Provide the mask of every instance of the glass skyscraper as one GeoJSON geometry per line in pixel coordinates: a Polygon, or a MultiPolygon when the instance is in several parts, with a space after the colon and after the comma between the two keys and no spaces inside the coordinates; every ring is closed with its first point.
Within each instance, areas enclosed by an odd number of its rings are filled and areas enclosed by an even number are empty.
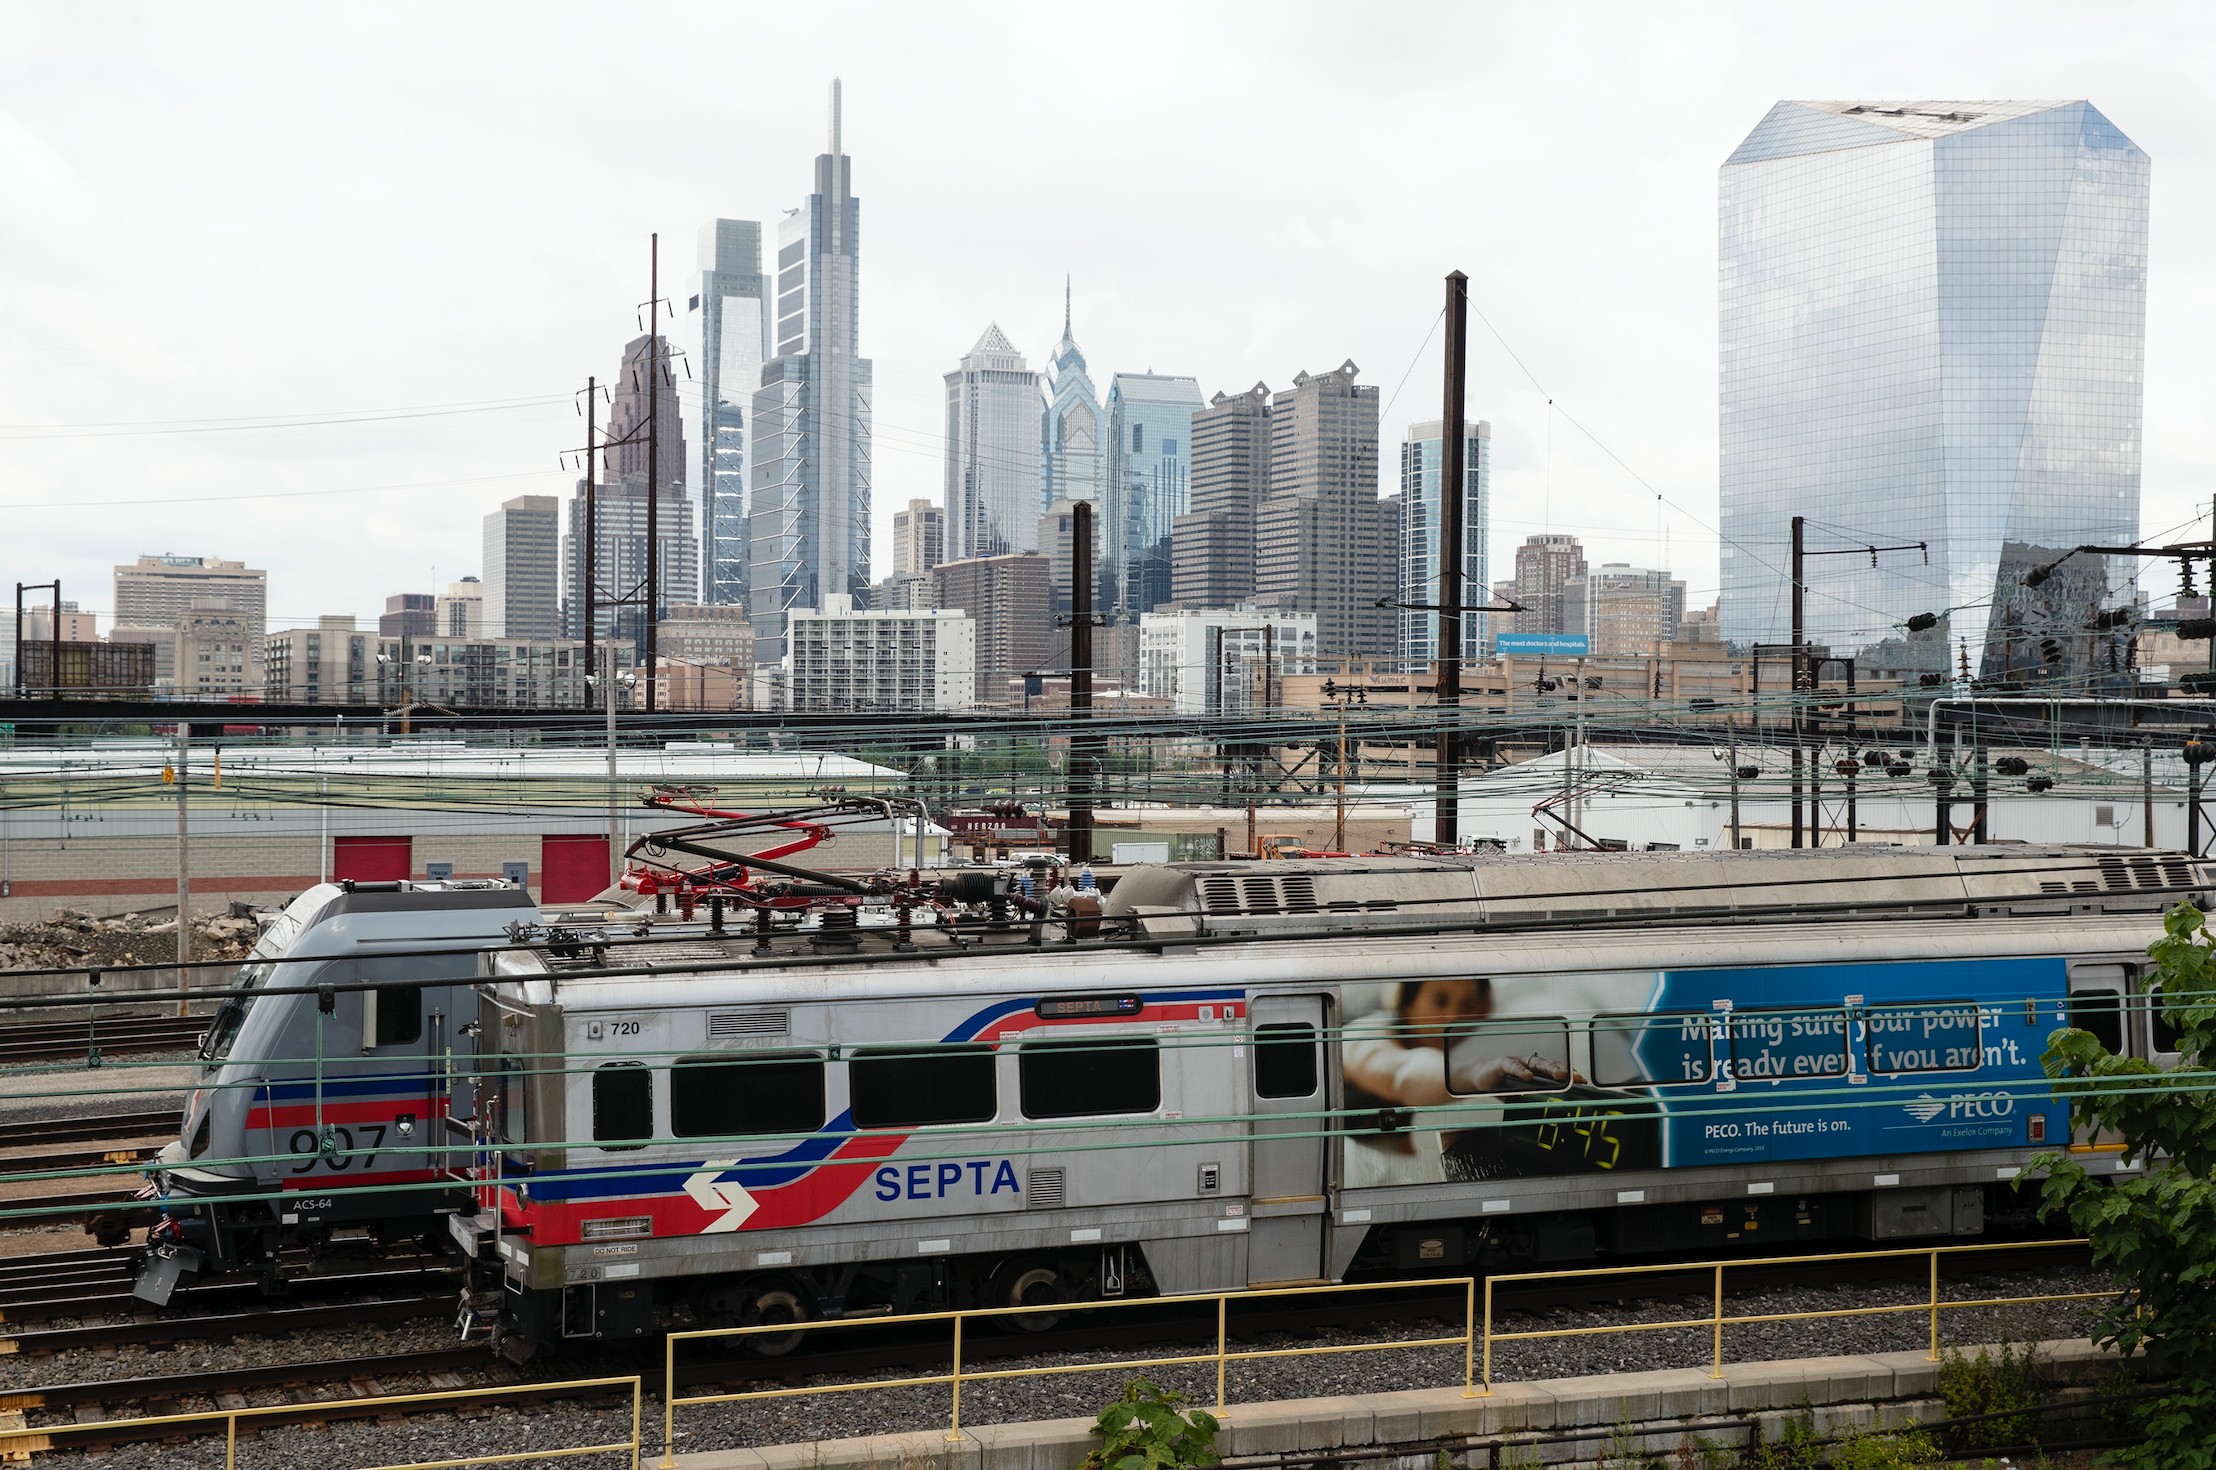
{"type": "Polygon", "coordinates": [[[957,370],[946,375],[946,417],[944,487],[946,554],[949,561],[1038,550],[1042,419],[1040,408],[1041,380],[994,323],[962,359],[957,370]]]}
{"type": "Polygon", "coordinates": [[[1083,355],[1072,335],[1069,290],[1066,280],[1064,333],[1048,359],[1042,431],[1041,515],[1057,500],[1094,501],[1099,498],[1101,410],[1083,355]]]}
{"type": "Polygon", "coordinates": [[[1946,637],[1908,644],[1902,665],[1936,665],[1964,646],[1987,673],[2020,665],[2049,633],[2064,647],[2086,646],[2087,599],[2099,599],[2101,577],[2055,579],[2071,596],[2023,588],[2023,572],[2081,543],[2128,543],[2138,539],[2149,179],[2149,158],[2088,102],[1779,102],[1723,165],[1720,178],[1721,632],[1731,642],[1784,641],[1790,621],[1789,520],[1803,515],[1809,551],[1924,541],[1930,560],[1913,551],[1810,558],[1806,569],[1808,637],[1844,653],[1897,637],[1912,614],[1941,613],[1946,637]]]}
{"type": "MultiPolygon", "coordinates": [[[[1443,427],[1441,421],[1413,423],[1406,431],[1401,453],[1398,602],[1438,606],[1443,427]]],[[[1490,585],[1487,546],[1489,518],[1490,423],[1485,420],[1466,421],[1463,508],[1462,606],[1485,603],[1490,585]]],[[[1438,612],[1400,609],[1397,649],[1403,670],[1426,673],[1438,655],[1438,612]]],[[[1468,611],[1462,615],[1461,649],[1464,660],[1475,660],[1485,655],[1486,614],[1468,611]]]]}
{"type": "Polygon", "coordinates": [[[780,224],[771,318],[773,351],[752,401],[750,502],[748,514],[750,614],[755,625],[757,665],[782,660],[787,616],[794,608],[822,608],[831,595],[866,599],[869,582],[872,463],[872,363],[858,354],[858,200],[853,193],[851,160],[843,151],[840,82],[832,84],[830,151],[815,159],[815,191],[780,224]]]}
{"type": "Polygon", "coordinates": [[[1119,372],[1112,379],[1107,406],[1108,436],[1102,505],[1101,608],[1120,622],[1131,622],[1171,598],[1171,534],[1173,519],[1189,510],[1189,473],[1192,419],[1205,405],[1194,377],[1119,372]]]}
{"type": "Polygon", "coordinates": [[[758,221],[717,219],[701,227],[698,243],[700,291],[691,298],[690,310],[699,313],[702,409],[701,458],[696,481],[701,488],[702,602],[713,604],[745,604],[748,598],[746,414],[768,355],[768,326],[758,221]]]}

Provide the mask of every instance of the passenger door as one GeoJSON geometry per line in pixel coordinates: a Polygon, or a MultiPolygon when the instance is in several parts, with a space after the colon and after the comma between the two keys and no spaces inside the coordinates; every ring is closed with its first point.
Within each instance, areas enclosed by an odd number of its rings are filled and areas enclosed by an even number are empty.
{"type": "MultiPolygon", "coordinates": [[[[2132,1050],[2126,1019],[2132,967],[2121,964],[2071,965],[2068,976],[2067,1025],[2090,1032],[2112,1055],[2125,1056],[2132,1050]]],[[[2120,1136],[2106,1130],[2073,1129],[2068,1151],[2075,1155],[2122,1152],[2124,1145],[2120,1136]]]]}
{"type": "Polygon", "coordinates": [[[1330,1104],[1323,1042],[1328,1000],[1321,996],[1260,997],[1249,1002],[1249,1055],[1247,1071],[1251,1128],[1248,1277],[1250,1286],[1322,1280],[1326,1189],[1326,1151],[1330,1104]]]}

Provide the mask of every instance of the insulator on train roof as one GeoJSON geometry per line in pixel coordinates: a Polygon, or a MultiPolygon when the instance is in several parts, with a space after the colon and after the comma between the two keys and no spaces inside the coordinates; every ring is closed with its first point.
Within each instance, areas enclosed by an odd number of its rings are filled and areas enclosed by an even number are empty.
{"type": "Polygon", "coordinates": [[[1859,774],[1863,767],[1861,762],[1851,757],[1838,760],[1835,764],[1835,769],[1841,777],[1852,778],[1859,774]]]}
{"type": "Polygon", "coordinates": [[[2187,640],[2206,640],[2216,635],[2216,618],[2202,618],[2180,619],[2176,631],[2179,638],[2187,640]]]}
{"type": "Polygon", "coordinates": [[[1923,688],[1935,688],[1940,686],[1943,681],[1941,674],[1926,673],[1919,676],[1919,686],[1923,688]]]}
{"type": "Polygon", "coordinates": [[[2051,789],[2054,784],[2053,777],[2041,775],[2030,777],[2026,784],[2027,790],[2033,793],[2042,793],[2051,789]]]}
{"type": "Polygon", "coordinates": [[[2023,776],[2028,774],[2030,769],[2029,762],[2024,758],[2011,756],[1998,758],[1994,763],[1994,769],[2000,774],[2006,776],[2023,776]]]}
{"type": "Polygon", "coordinates": [[[1904,777],[1912,773],[1912,765],[1904,759],[1886,764],[1887,775],[1894,777],[1904,777]]]}

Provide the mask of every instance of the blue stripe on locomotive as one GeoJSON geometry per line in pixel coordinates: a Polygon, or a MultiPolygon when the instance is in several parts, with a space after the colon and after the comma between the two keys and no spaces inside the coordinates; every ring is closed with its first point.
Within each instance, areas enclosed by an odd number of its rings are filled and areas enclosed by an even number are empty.
{"type": "MultiPolygon", "coordinates": [[[[2029,1140],[2029,1117],[2044,1115],[2046,1139],[2064,1142],[2067,1110],[2051,1099],[2039,1059],[2051,1030],[2065,1024],[2066,964],[2058,957],[1839,964],[1664,972],[1649,1008],[1655,1014],[1708,1021],[1718,1001],[1731,1002],[1733,1087],[1726,1092],[1710,1081],[1662,1088],[1667,1167],[1924,1153],[2021,1146],[2029,1140]],[[1850,1038],[1853,1077],[1837,1071],[1846,1049],[1823,1029],[1856,994],[1863,999],[1850,1038]],[[1957,1023],[1974,1003],[1981,1018],[1974,1037],[1957,1023]]],[[[1645,1076],[1665,1080],[1689,1075],[1684,1030],[1649,1024],[1632,1050],[1645,1076]]]]}

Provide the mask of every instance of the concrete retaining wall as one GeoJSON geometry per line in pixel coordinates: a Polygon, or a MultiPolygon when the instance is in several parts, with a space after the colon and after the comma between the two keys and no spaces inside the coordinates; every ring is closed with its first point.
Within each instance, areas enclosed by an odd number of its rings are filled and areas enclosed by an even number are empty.
{"type": "MultiPolygon", "coordinates": [[[[1457,1470],[1486,1465],[1490,1445],[1522,1435],[1630,1429],[1642,1448],[1672,1453],[1702,1432],[1734,1445],[1744,1443],[1744,1430],[1724,1431],[1719,1422],[1763,1416],[1765,1438],[1780,1439],[1787,1422],[1808,1411],[1820,1435],[1900,1427],[1945,1417],[1937,1396],[1940,1367],[1919,1351],[1729,1365],[1720,1379],[1696,1368],[1496,1385],[1491,1397],[1464,1398],[1459,1387],[1230,1406],[1216,1448],[1227,1458],[1371,1446],[1407,1448],[1406,1470],[1432,1470],[1442,1452],[1457,1470]]],[[[690,1451],[677,1456],[687,1470],[1077,1470],[1098,1442],[1088,1418],[973,1427],[951,1442],[944,1429],[751,1449],[690,1451]]],[[[2039,1344],[2043,1364],[2064,1384],[2089,1385],[2107,1377],[2117,1360],[2080,1339],[2039,1344]]],[[[1607,1444],[1595,1441],[1534,1445],[1520,1452],[1548,1464],[1594,1464],[1607,1444]]],[[[1371,1463],[1403,1470],[1388,1453],[1371,1463]]]]}

